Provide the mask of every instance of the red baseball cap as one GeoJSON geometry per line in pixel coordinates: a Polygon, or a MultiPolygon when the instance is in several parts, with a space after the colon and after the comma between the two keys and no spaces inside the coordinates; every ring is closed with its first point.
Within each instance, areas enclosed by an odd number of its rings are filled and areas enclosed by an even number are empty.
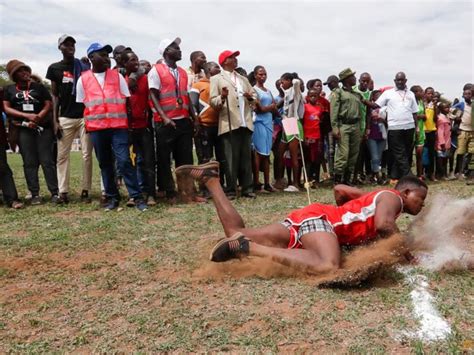
{"type": "Polygon", "coordinates": [[[228,58],[232,56],[238,56],[240,55],[240,51],[234,51],[226,50],[219,54],[218,61],[219,63],[222,67],[223,62],[228,58]]]}

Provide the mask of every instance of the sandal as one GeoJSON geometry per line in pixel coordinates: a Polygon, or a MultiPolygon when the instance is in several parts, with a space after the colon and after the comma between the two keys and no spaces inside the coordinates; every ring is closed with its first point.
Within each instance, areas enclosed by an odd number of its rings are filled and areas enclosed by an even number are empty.
{"type": "Polygon", "coordinates": [[[214,177],[219,178],[219,162],[215,161],[212,161],[207,163],[199,165],[183,165],[179,167],[175,171],[177,175],[189,175],[195,179],[203,183],[207,182],[208,178],[214,177]]]}

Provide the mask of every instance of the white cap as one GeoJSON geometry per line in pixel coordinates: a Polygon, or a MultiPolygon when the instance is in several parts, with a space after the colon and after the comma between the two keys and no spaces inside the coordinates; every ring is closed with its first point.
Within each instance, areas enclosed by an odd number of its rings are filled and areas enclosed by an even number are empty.
{"type": "Polygon", "coordinates": [[[181,41],[182,40],[178,37],[177,37],[173,40],[172,40],[168,38],[163,39],[160,43],[158,49],[160,55],[164,55],[163,54],[167,47],[168,47],[173,43],[177,43],[175,44],[180,45],[181,41]]]}

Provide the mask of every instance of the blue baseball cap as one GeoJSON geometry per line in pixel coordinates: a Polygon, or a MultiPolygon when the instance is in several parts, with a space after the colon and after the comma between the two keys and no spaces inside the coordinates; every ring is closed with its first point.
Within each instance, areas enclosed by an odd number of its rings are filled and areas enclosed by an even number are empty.
{"type": "Polygon", "coordinates": [[[87,56],[89,56],[93,53],[99,51],[105,50],[107,53],[111,53],[113,50],[111,46],[110,45],[106,45],[104,46],[99,43],[93,43],[88,47],[87,52],[87,56]]]}

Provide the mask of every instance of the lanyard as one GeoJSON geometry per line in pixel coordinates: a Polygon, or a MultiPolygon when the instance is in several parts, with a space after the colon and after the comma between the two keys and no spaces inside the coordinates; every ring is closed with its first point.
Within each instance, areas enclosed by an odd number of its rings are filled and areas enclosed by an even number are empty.
{"type": "Polygon", "coordinates": [[[406,90],[402,90],[404,91],[404,95],[402,96],[399,91],[401,90],[397,90],[398,95],[402,98],[402,101],[405,101],[406,93],[407,95],[407,90],[405,89],[406,90]]]}
{"type": "Polygon", "coordinates": [[[177,105],[175,105],[179,108],[182,105],[183,101],[183,100],[180,95],[179,85],[180,83],[180,77],[178,67],[175,68],[177,69],[174,69],[168,66],[169,70],[175,81],[175,92],[177,100],[177,105]]]}
{"type": "Polygon", "coordinates": [[[17,83],[16,88],[17,91],[22,91],[24,96],[24,98],[27,104],[28,102],[29,104],[29,95],[30,89],[29,91],[30,87],[31,81],[28,81],[27,88],[26,90],[20,90],[20,89],[17,83]]]}

